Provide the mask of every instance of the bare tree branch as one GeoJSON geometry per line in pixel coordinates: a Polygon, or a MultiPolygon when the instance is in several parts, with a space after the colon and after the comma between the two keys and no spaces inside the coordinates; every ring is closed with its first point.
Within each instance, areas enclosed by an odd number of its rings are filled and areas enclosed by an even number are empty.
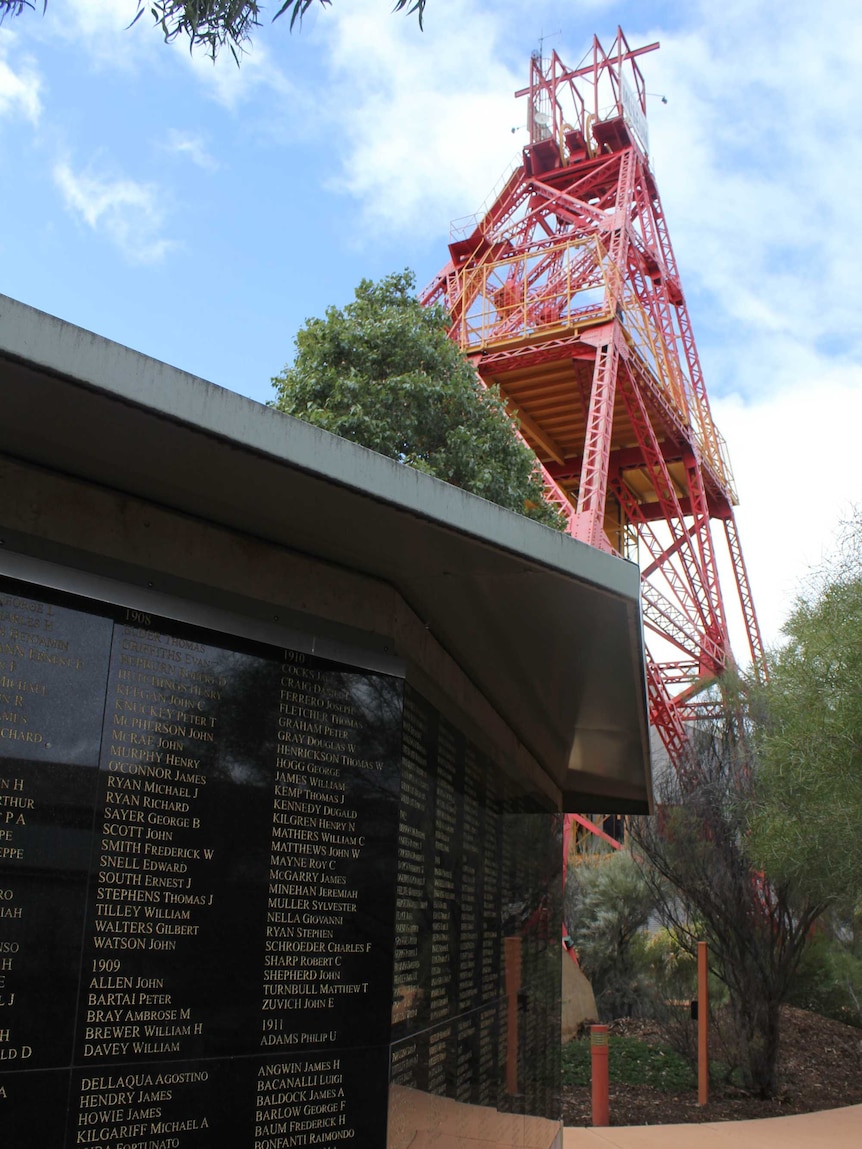
{"type": "Polygon", "coordinates": [[[729,1014],[745,1088],[763,1097],[773,1096],[777,1088],[777,1061],[780,1005],[786,998],[814,922],[825,905],[799,896],[789,883],[774,883],[754,869],[750,855],[746,816],[756,768],[744,730],[736,714],[731,712],[723,723],[700,737],[682,780],[670,773],[661,785],[659,813],[653,818],[641,820],[633,827],[634,853],[644,858],[644,874],[653,891],[662,921],[688,952],[695,952],[697,940],[708,940],[712,970],[729,990],[729,1014]]]}

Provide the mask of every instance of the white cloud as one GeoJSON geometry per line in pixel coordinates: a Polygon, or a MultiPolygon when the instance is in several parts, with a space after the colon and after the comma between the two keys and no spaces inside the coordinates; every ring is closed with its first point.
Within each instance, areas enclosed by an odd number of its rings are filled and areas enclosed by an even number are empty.
{"type": "Polygon", "coordinates": [[[0,28],[0,117],[19,114],[33,124],[38,122],[42,108],[41,98],[42,82],[36,63],[30,55],[16,53],[17,39],[13,32],[0,28]]]}
{"type": "MultiPolygon", "coordinates": [[[[740,500],[737,518],[757,612],[767,645],[774,643],[808,571],[833,548],[837,529],[854,504],[862,503],[862,487],[858,459],[858,436],[862,421],[862,366],[823,368],[819,377],[747,401],[736,395],[712,402],[716,419],[727,439],[740,500]]],[[[737,634],[733,645],[740,659],[745,653],[743,638],[737,634]]],[[[723,578],[728,596],[730,584],[723,578]]]]}
{"type": "Polygon", "coordinates": [[[67,209],[98,233],[104,234],[122,253],[129,262],[140,264],[159,263],[176,244],[161,235],[164,222],[164,212],[160,200],[160,190],[157,185],[95,173],[90,168],[76,173],[67,162],[59,162],[54,169],[54,179],[62,194],[67,209]]]}
{"type": "Polygon", "coordinates": [[[862,169],[862,141],[856,123],[858,61],[862,45],[862,10],[844,0],[828,0],[817,9],[799,0],[756,5],[732,0],[725,4],[702,3],[697,9],[697,31],[659,34],[662,50],[644,62],[649,89],[667,94],[668,106],[651,105],[651,136],[654,165],[689,296],[702,293],[701,309],[732,336],[716,356],[720,387],[752,392],[786,386],[785,367],[800,355],[812,361],[812,351],[824,343],[831,352],[862,351],[862,315],[857,304],[856,271],[862,252],[862,239],[852,220],[851,203],[862,169]]]}
{"type": "MultiPolygon", "coordinates": [[[[818,9],[803,1],[700,0],[686,11],[684,28],[626,28],[632,46],[661,40],[661,50],[640,60],[648,91],[668,96],[649,99],[651,154],[695,327],[716,420],[727,439],[741,500],[737,519],[765,638],[774,643],[807,568],[829,547],[837,523],[862,496],[853,439],[862,421],[862,320],[858,284],[862,239],[853,211],[862,172],[862,136],[857,129],[858,61],[862,56],[862,9],[848,0],[826,0],[818,9]]],[[[316,33],[327,48],[329,84],[320,94],[321,107],[332,117],[332,147],[339,160],[337,186],[360,201],[370,234],[386,229],[412,237],[438,234],[445,221],[477,209],[523,137],[509,132],[525,115],[511,94],[526,81],[502,63],[501,36],[510,35],[514,6],[504,1],[481,9],[465,0],[437,0],[423,38],[374,0],[356,0],[331,9],[333,33],[327,40],[321,20],[316,33]]],[[[570,58],[560,47],[566,64],[576,65],[587,36],[570,58]]],[[[733,645],[743,658],[745,641],[738,626],[733,645]]],[[[725,595],[734,597],[725,573],[725,595]]]]}
{"type": "Polygon", "coordinates": [[[155,26],[148,6],[137,21],[138,0],[114,0],[113,5],[106,5],[105,0],[67,0],[46,22],[44,35],[59,37],[71,42],[99,68],[134,72],[143,68],[165,71],[174,68],[189,70],[211,98],[232,112],[262,90],[283,95],[295,95],[293,87],[260,40],[267,28],[262,25],[248,51],[241,55],[241,67],[237,66],[228,48],[222,49],[215,62],[201,49],[190,53],[188,39],[180,36],[166,46],[161,30],[155,26]]]}
{"type": "Polygon", "coordinates": [[[184,61],[212,99],[231,112],[262,93],[266,99],[274,96],[301,102],[304,98],[281,69],[276,65],[266,47],[256,37],[254,44],[242,55],[238,66],[228,50],[223,50],[214,61],[202,51],[189,52],[187,42],[173,44],[176,50],[182,50],[184,61]]]}
{"type": "Polygon", "coordinates": [[[107,4],[102,0],[64,0],[63,4],[49,5],[43,29],[39,34],[72,42],[85,52],[90,61],[103,68],[132,70],[148,59],[153,59],[157,50],[164,51],[161,34],[152,27],[152,19],[147,8],[134,27],[130,27],[138,10],[137,0],[114,0],[107,4]]]}
{"type": "Polygon", "coordinates": [[[358,0],[351,4],[334,5],[328,14],[329,79],[320,95],[332,121],[329,133],[340,170],[333,184],[361,201],[370,230],[395,230],[416,235],[439,233],[449,220],[476,211],[523,142],[510,131],[525,118],[511,95],[523,80],[501,62],[497,48],[500,17],[465,0],[434,0],[434,20],[426,20],[426,31],[419,36],[412,20],[396,18],[379,0],[358,0]]]}
{"type": "Polygon", "coordinates": [[[177,129],[170,129],[168,132],[165,147],[169,152],[188,157],[195,165],[205,170],[214,171],[218,169],[218,163],[207,149],[204,139],[199,135],[193,133],[183,132],[177,129]]]}
{"type": "MultiPolygon", "coordinates": [[[[650,28],[631,42],[661,41],[661,50],[641,61],[649,91],[667,95],[668,105],[649,101],[652,160],[688,299],[716,422],[727,441],[740,499],[737,517],[757,611],[767,644],[775,643],[809,568],[830,549],[839,523],[862,497],[856,438],[862,421],[862,326],[857,269],[862,259],[862,243],[853,207],[862,173],[862,141],[857,126],[858,60],[862,51],[862,9],[846,0],[828,0],[814,8],[800,0],[728,1],[719,6],[703,0],[691,10],[686,32],[650,28]]],[[[747,657],[744,635],[738,623],[732,641],[740,659],[747,657]]],[[[729,570],[721,576],[726,599],[734,598],[729,570]]]]}
{"type": "MultiPolygon", "coordinates": [[[[862,11],[857,0],[825,0],[815,8],[803,0],[692,0],[662,26],[646,27],[658,5],[630,6],[642,25],[625,28],[632,46],[660,40],[662,49],[640,60],[648,91],[668,96],[648,103],[652,157],[719,428],[727,438],[741,500],[739,523],[756,599],[768,640],[774,641],[804,569],[818,558],[849,503],[862,500],[862,481],[846,461],[854,457],[850,428],[861,423],[862,322],[857,269],[862,261],[862,237],[853,215],[862,173],[862,137],[856,123],[862,38],[862,11]]],[[[216,64],[179,42],[167,49],[147,14],[130,30],[137,0],[69,0],[49,13],[39,37],[64,34],[101,66],[145,69],[173,84],[193,75],[209,99],[282,144],[302,131],[317,138],[331,160],[332,183],[360,207],[356,235],[373,239],[383,231],[405,244],[405,257],[482,204],[523,143],[524,106],[512,93],[525,84],[529,50],[544,29],[561,27],[548,0],[526,10],[523,0],[431,0],[422,34],[414,18],[394,15],[385,0],[336,0],[289,39],[285,27],[261,27],[239,70],[226,52],[216,64]]],[[[136,262],[162,259],[170,248],[158,187],[61,163],[54,173],[70,211],[136,262]]],[[[3,52],[12,34],[0,29],[0,113],[39,116],[39,77],[34,65],[3,52]]],[[[587,47],[593,24],[607,27],[605,0],[585,0],[588,16],[547,41],[573,66],[587,47]]],[[[204,167],[210,154],[202,137],[174,131],[165,145],[204,167]]],[[[174,88],[178,101],[198,96],[186,86],[174,88]]],[[[277,163],[290,154],[272,147],[277,163]]]]}

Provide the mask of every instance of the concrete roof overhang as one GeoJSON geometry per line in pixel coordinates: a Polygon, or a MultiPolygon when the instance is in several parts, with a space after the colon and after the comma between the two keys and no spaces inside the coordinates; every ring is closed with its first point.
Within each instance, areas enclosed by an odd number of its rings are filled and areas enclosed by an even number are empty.
{"type": "Polygon", "coordinates": [[[646,812],[651,801],[644,658],[637,568],[415,470],[0,295],[0,449],[10,456],[166,506],[391,583],[438,641],[460,665],[563,792],[564,809],[576,812],[646,812]]]}

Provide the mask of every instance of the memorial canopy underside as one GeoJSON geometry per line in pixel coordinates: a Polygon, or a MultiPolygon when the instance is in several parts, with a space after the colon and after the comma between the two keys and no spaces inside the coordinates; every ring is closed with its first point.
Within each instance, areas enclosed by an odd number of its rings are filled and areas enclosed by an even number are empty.
{"type": "Polygon", "coordinates": [[[651,799],[638,572],[635,567],[444,483],[141,354],[0,296],[0,448],[7,456],[168,508],[390,584],[495,708],[561,791],[564,809],[583,812],[646,812],[651,799]]]}

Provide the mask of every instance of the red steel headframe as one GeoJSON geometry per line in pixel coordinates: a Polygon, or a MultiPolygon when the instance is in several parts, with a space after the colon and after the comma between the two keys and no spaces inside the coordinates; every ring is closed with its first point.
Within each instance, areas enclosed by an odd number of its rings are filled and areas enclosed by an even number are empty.
{"type": "Polygon", "coordinates": [[[582,64],[569,70],[556,55],[531,58],[529,86],[515,94],[527,98],[528,141],[522,159],[490,206],[451,236],[449,261],[421,296],[425,303],[443,302],[452,319],[451,336],[471,358],[482,381],[500,393],[537,458],[549,497],[564,511],[570,534],[591,545],[641,563],[650,719],[676,768],[685,769],[688,723],[716,711],[711,686],[733,663],[713,526],[719,521],[726,544],[725,567],[733,584],[754,670],[763,668],[763,647],[734,517],[736,497],[724,443],[713,421],[684,294],[649,156],[646,88],[637,60],[659,44],[632,49],[620,28],[608,53],[596,37],[582,64]]]}

